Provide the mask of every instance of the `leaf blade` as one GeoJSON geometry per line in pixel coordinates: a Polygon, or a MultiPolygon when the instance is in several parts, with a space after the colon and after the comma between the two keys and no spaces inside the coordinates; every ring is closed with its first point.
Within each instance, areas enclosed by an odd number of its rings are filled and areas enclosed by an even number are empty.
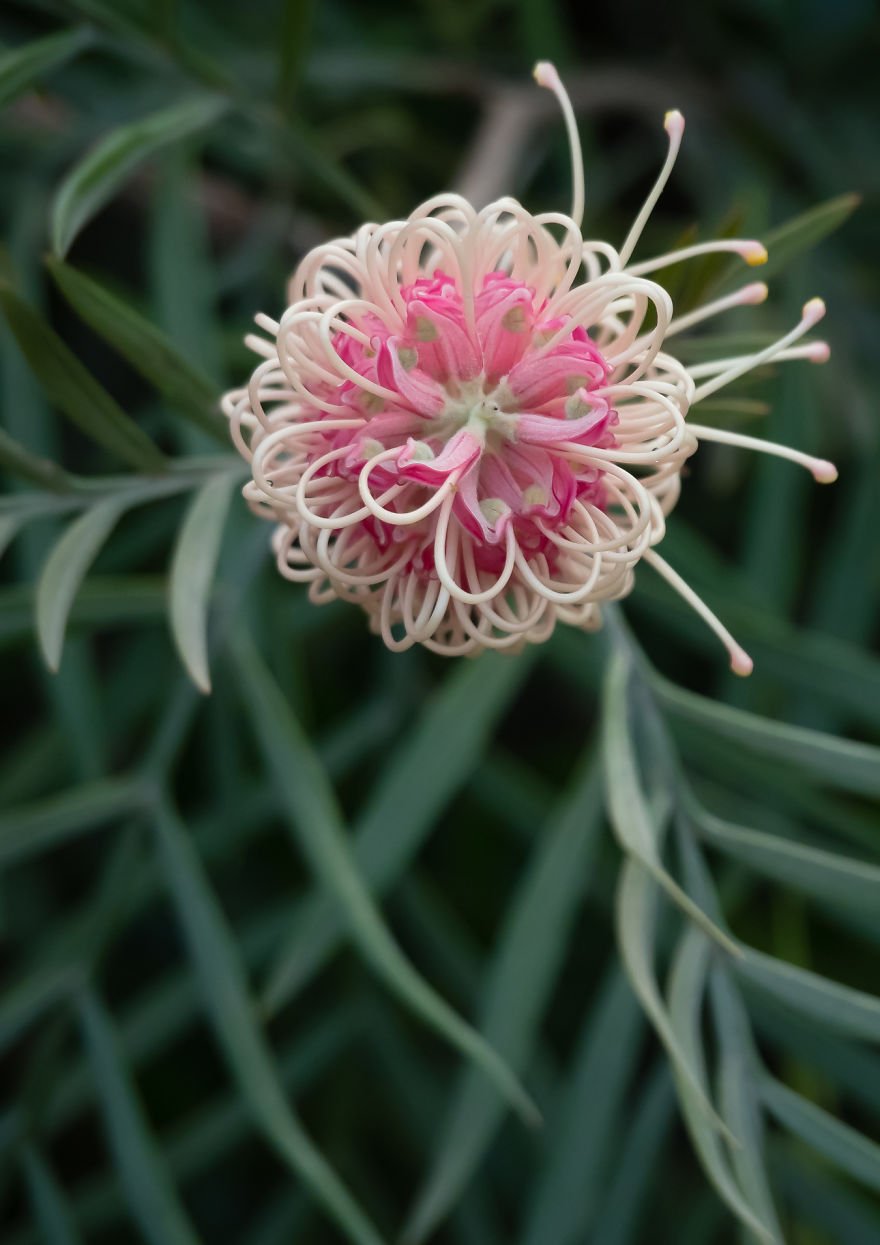
{"type": "Polygon", "coordinates": [[[86,27],[78,27],[51,35],[6,52],[0,58],[0,107],[6,106],[30,88],[39,80],[58,68],[94,42],[94,34],[86,27]]]}
{"type": "Polygon", "coordinates": [[[206,482],[194,496],[180,530],[173,555],[170,579],[170,613],[173,636],[181,659],[196,686],[205,694],[210,693],[211,685],[208,664],[207,619],[210,593],[220,548],[225,520],[229,509],[235,477],[231,474],[218,476],[206,482]]]}
{"type": "Polygon", "coordinates": [[[108,201],[133,170],[145,159],[160,149],[197,133],[216,121],[226,108],[224,101],[217,96],[203,96],[187,100],[113,131],[98,142],[68,174],[57,191],[52,207],[51,229],[53,249],[60,258],[64,257],[80,230],[108,201]]]}

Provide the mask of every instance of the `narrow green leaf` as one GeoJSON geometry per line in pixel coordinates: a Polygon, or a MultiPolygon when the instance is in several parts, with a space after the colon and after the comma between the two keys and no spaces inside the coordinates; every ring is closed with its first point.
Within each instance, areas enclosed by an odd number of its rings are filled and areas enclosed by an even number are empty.
{"type": "Polygon", "coordinates": [[[7,105],[63,64],[72,58],[94,41],[93,32],[83,26],[51,35],[6,52],[0,58],[0,107],[7,105]]]}
{"type": "Polygon", "coordinates": [[[756,987],[774,1003],[851,1037],[880,1042],[880,999],[823,977],[813,972],[787,963],[748,947],[743,958],[734,965],[736,973],[750,984],[756,987]]]}
{"type": "Polygon", "coordinates": [[[204,693],[210,693],[211,687],[208,667],[207,618],[210,595],[224,527],[235,480],[233,475],[220,475],[206,482],[195,495],[180,530],[174,552],[170,578],[170,608],[172,631],[181,659],[197,687],[204,693]]]}
{"type": "MultiPolygon", "coordinates": [[[[543,1013],[557,977],[578,901],[582,895],[598,843],[598,833],[602,823],[599,773],[590,748],[559,810],[539,838],[510,907],[488,970],[479,1030],[518,1074],[527,1064],[543,1013]]],[[[452,1098],[431,1168],[410,1214],[405,1234],[408,1240],[422,1241],[450,1211],[475,1173],[503,1119],[502,1104],[473,1066],[465,1069],[452,1098]]]]}
{"type": "Polygon", "coordinates": [[[680,886],[662,864],[660,857],[660,832],[656,816],[649,807],[641,782],[629,729],[629,664],[626,657],[618,652],[612,658],[605,684],[602,719],[606,801],[612,826],[623,850],[639,860],[682,911],[729,954],[735,956],[740,954],[738,946],[680,886]]]}
{"type": "MultiPolygon", "coordinates": [[[[669,998],[669,1011],[672,1028],[704,1095],[706,1082],[705,1061],[702,1051],[701,1014],[710,959],[710,944],[699,930],[691,927],[683,935],[672,967],[669,998]]],[[[718,1136],[708,1125],[692,1086],[679,1078],[679,1096],[686,1125],[703,1168],[720,1197],[732,1212],[762,1241],[772,1245],[779,1245],[779,1239],[764,1220],[759,1208],[750,1201],[733,1176],[718,1136]]]]}
{"type": "Polygon", "coordinates": [[[324,771],[296,720],[253,648],[241,638],[236,645],[242,695],[259,745],[286,809],[291,830],[317,877],[335,898],[347,920],[355,945],[377,974],[403,1002],[448,1041],[477,1064],[525,1121],[536,1124],[540,1116],[508,1065],[491,1045],[455,1012],[414,969],[387,928],[353,856],[333,792],[324,771]]]}
{"type": "Polygon", "coordinates": [[[75,965],[66,964],[60,967],[52,967],[29,974],[24,980],[8,989],[0,998],[0,1050],[5,1049],[36,1018],[52,1007],[61,999],[69,996],[82,977],[82,971],[75,965]]]}
{"type": "Polygon", "coordinates": [[[880,1217],[876,1198],[859,1196],[848,1182],[831,1178],[831,1173],[816,1163],[808,1161],[801,1146],[794,1147],[778,1155],[775,1167],[777,1182],[796,1214],[824,1232],[828,1242],[850,1245],[875,1245],[880,1238],[880,1217]]]}
{"type": "MultiPolygon", "coordinates": [[[[531,1192],[520,1245],[544,1245],[549,1241],[563,1245],[590,1238],[605,1182],[617,1165],[611,1154],[616,1156],[625,1095],[634,1074],[645,1026],[642,1013],[626,978],[615,966],[609,974],[597,1000],[591,1001],[570,1072],[560,1084],[558,1109],[548,1120],[547,1153],[531,1192]]],[[[670,1103],[668,1080],[664,1077],[664,1099],[670,1103]]],[[[639,1168],[627,1167],[630,1177],[639,1168]]],[[[595,1238],[604,1241],[604,1233],[595,1238]]]]}
{"type": "Polygon", "coordinates": [[[216,388],[210,380],[176,349],[170,339],[154,324],[96,282],[57,258],[51,257],[46,261],[49,271],[66,300],[91,327],[118,352],[184,416],[223,442],[228,442],[228,433],[224,421],[217,411],[218,399],[216,388]]]}
{"type": "Polygon", "coordinates": [[[42,1155],[29,1143],[22,1148],[22,1163],[36,1219],[47,1245],[80,1245],[81,1238],[77,1230],[63,1193],[42,1155]]]}
{"type": "Polygon", "coordinates": [[[820,732],[781,723],[721,704],[678,687],[656,675],[651,681],[662,706],[675,716],[740,745],[758,757],[782,760],[810,774],[811,778],[825,782],[833,787],[871,796],[880,796],[880,747],[836,738],[820,732]]]}
{"type": "Polygon", "coordinates": [[[68,617],[80,584],[117,522],[124,508],[124,500],[112,498],[98,503],[69,525],[50,553],[39,579],[36,601],[36,621],[39,640],[46,664],[54,673],[59,669],[68,617]]]}
{"type": "Polygon", "coordinates": [[[87,435],[121,460],[144,472],[161,472],[166,466],[164,457],[143,431],[120,407],[44,320],[4,281],[0,280],[0,303],[9,325],[31,369],[50,401],[87,435]]]}
{"type": "Polygon", "coordinates": [[[761,1069],[748,1017],[728,972],[720,965],[716,965],[711,974],[711,993],[720,1048],[720,1060],[718,1073],[721,1112],[740,1144],[731,1154],[733,1169],[747,1201],[780,1242],[784,1239],[773,1197],[766,1167],[763,1123],[758,1092],[761,1069]]]}
{"type": "Polygon", "coordinates": [[[72,479],[60,466],[48,459],[37,456],[0,428],[0,465],[19,477],[43,488],[58,492],[65,492],[71,487],[72,479]]]}
{"type": "MultiPolygon", "coordinates": [[[[353,847],[356,862],[372,891],[380,896],[391,888],[417,854],[430,829],[454,793],[476,768],[496,725],[534,667],[535,648],[510,661],[498,654],[485,654],[478,663],[462,663],[421,709],[416,724],[391,752],[357,825],[353,847]]],[[[263,1002],[271,1015],[302,987],[344,938],[344,920],[333,900],[321,894],[308,899],[293,922],[291,936],[285,940],[270,970],[263,1002]]]]}
{"type": "Polygon", "coordinates": [[[68,174],[58,190],[52,207],[52,239],[54,252],[63,259],[79,231],[108,201],[141,162],[160,149],[197,133],[216,121],[228,106],[220,97],[202,96],[185,101],[141,120],[119,128],[103,138],[68,174]]]}
{"type": "Polygon", "coordinates": [[[768,252],[768,262],[762,269],[761,278],[776,277],[796,259],[841,227],[861,203],[861,195],[852,193],[838,196],[799,215],[768,232],[763,239],[768,252]]]}
{"type": "Polygon", "coordinates": [[[17,516],[11,515],[4,515],[0,517],[0,558],[2,558],[7,549],[14,540],[22,525],[23,520],[17,516]]]}
{"type": "Polygon", "coordinates": [[[659,990],[654,969],[654,941],[659,893],[658,885],[643,864],[633,856],[623,861],[616,902],[618,937],[624,967],[634,990],[673,1063],[681,1094],[687,1094],[689,1103],[721,1133],[730,1138],[729,1130],[714,1108],[706,1092],[700,1067],[695,1063],[691,1053],[679,1040],[659,990]]]}
{"type": "Polygon", "coordinates": [[[148,793],[139,782],[128,778],[108,778],[63,792],[17,809],[10,810],[0,815],[0,863],[5,864],[23,859],[79,835],[92,832],[107,823],[142,810],[147,806],[148,793]]]}
{"type": "Polygon", "coordinates": [[[705,841],[723,853],[764,875],[802,892],[833,904],[857,906],[876,914],[880,909],[880,868],[868,863],[733,824],[718,818],[694,802],[689,809],[695,827],[705,841]]]}
{"type": "Polygon", "coordinates": [[[296,101],[314,15],[315,0],[283,0],[281,11],[278,47],[279,60],[278,83],[278,104],[285,113],[292,114],[296,101]]]}
{"type": "Polygon", "coordinates": [[[121,1059],[111,1020],[103,1005],[92,992],[85,992],[80,1002],[80,1017],[112,1151],[133,1217],[149,1245],[198,1245],[198,1239],[191,1226],[159,1156],[141,1107],[121,1059]]]}
{"type": "Polygon", "coordinates": [[[880,1192],[880,1145],[871,1140],[769,1076],[762,1085],[762,1099],[778,1121],[851,1176],[873,1190],[880,1192]]]}
{"type": "Polygon", "coordinates": [[[236,945],[183,825],[169,806],[161,806],[156,822],[168,882],[200,983],[203,1000],[228,1063],[254,1119],[286,1163],[349,1238],[358,1245],[383,1245],[380,1236],[322,1155],[317,1150],[289,1106],[264,1037],[257,1026],[245,976],[236,945]]]}
{"type": "MultiPolygon", "coordinates": [[[[605,1245],[635,1245],[640,1221],[650,1205],[649,1189],[658,1180],[664,1146],[667,1142],[674,1120],[675,1097],[667,1066],[663,1064],[655,1070],[645,1090],[641,1092],[635,1105],[635,1114],[623,1144],[615,1154],[606,1193],[596,1219],[592,1239],[605,1245]]],[[[615,1039],[612,1034],[609,1040],[612,1044],[615,1039]]]]}

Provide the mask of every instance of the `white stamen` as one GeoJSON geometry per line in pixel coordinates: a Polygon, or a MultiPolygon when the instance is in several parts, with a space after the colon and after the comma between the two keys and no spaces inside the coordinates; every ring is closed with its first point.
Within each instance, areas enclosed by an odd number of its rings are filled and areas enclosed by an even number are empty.
{"type": "Polygon", "coordinates": [[[713,612],[699,596],[665,560],[652,549],[647,549],[643,556],[683,599],[704,621],[718,637],[729,653],[732,671],[743,678],[749,676],[753,669],[753,662],[750,656],[738,643],[713,612]]]}
{"type": "Polygon", "coordinates": [[[756,240],[722,239],[694,245],[663,254],[647,261],[627,267],[629,272],[636,275],[644,275],[653,271],[708,254],[729,252],[741,256],[750,267],[759,266],[767,262],[768,255],[764,246],[756,240]]]}
{"type": "Polygon", "coordinates": [[[751,305],[758,305],[764,302],[768,295],[768,286],[762,282],[753,282],[730,294],[712,301],[693,311],[672,320],[666,332],[666,337],[676,334],[736,306],[751,305]]]}
{"type": "Polygon", "coordinates": [[[633,224],[620,251],[620,265],[625,267],[637,244],[645,226],[670,176],[678,154],[685,126],[684,116],[677,110],[668,111],[664,119],[664,127],[669,137],[669,145],[666,159],[655,183],[633,224]]]}
{"type": "Polygon", "coordinates": [[[813,298],[805,304],[800,322],[787,334],[771,345],[737,365],[729,369],[697,389],[691,402],[692,406],[710,394],[725,386],[746,372],[776,357],[801,337],[823,318],[826,309],[824,302],[818,298],[813,298]]]}
{"type": "Polygon", "coordinates": [[[765,453],[791,461],[808,469],[818,483],[833,483],[838,477],[837,467],[828,460],[820,459],[789,447],[727,430],[690,424],[690,430],[700,442],[707,441],[765,453]]]}
{"type": "Polygon", "coordinates": [[[585,184],[582,152],[574,113],[569,96],[559,77],[557,70],[551,62],[541,61],[534,66],[533,74],[536,82],[554,93],[560,105],[567,130],[572,168],[572,179],[573,183],[571,217],[580,229],[583,220],[585,199],[585,184]]]}

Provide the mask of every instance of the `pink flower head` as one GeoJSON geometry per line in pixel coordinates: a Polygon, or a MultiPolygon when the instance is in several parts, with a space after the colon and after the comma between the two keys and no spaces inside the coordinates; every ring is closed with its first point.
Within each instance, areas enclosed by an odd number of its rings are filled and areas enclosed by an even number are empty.
{"type": "Polygon", "coordinates": [[[825,343],[793,346],[825,310],[818,299],[807,304],[801,322],[772,348],[687,369],[666,347],[676,333],[736,305],[763,301],[767,287],[755,282],[676,320],[669,294],[648,275],[672,263],[717,250],[736,252],[753,265],[767,259],[763,246],[749,239],[707,243],[634,265],[629,259],[674,164],[685,122],[677,111],[666,115],[670,154],[621,251],[582,238],[583,172],[571,106],[553,68],[542,63],[535,76],[559,96],[569,129],[574,171],[573,213],[532,215],[510,197],[478,210],[452,193],[431,199],[404,221],[363,225],[354,236],[321,245],[305,256],[290,281],[287,308],[279,322],[257,317],[272,339],[247,339],[262,358],[248,385],[223,399],[235,442],[253,470],[244,494],[254,509],[276,523],[274,542],[279,569],[290,580],[308,582],[314,602],[340,597],[359,603],[391,649],[422,643],[438,653],[458,654],[545,640],[559,620],[590,629],[600,625],[600,603],[625,596],[632,588],[634,567],[644,557],[681,592],[725,641],[737,672],[748,673],[752,663],[704,604],[654,551],[679,492],[682,465],[702,439],[766,449],[806,464],[820,481],[835,478],[831,464],[739,435],[693,425],[686,417],[697,402],[769,358],[827,358],[825,343]]]}

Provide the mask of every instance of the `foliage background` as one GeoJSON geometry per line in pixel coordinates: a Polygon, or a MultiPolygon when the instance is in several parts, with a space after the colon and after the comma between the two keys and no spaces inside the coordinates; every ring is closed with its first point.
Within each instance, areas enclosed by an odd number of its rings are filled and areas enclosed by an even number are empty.
{"type": "MultiPolygon", "coordinates": [[[[6,0],[0,20],[6,50],[80,26],[92,33],[8,103],[2,115],[4,306],[11,327],[22,296],[43,318],[1,338],[3,428],[31,453],[84,477],[126,467],[63,416],[46,322],[167,456],[199,456],[124,511],[78,593],[58,675],[47,674],[33,637],[36,580],[72,513],[69,481],[9,450],[0,635],[12,737],[0,770],[0,888],[6,984],[0,1003],[4,1093],[0,1187],[4,1241],[327,1242],[345,1238],[302,1187],[302,1138],[283,1104],[288,1096],[311,1137],[389,1241],[418,1202],[415,1226],[437,1219],[436,1240],[467,1245],[737,1241],[741,1229],[704,1178],[676,1111],[667,1060],[620,973],[613,917],[621,854],[603,814],[597,763],[600,683],[615,647],[625,687],[606,691],[606,759],[613,768],[637,759],[615,820],[619,839],[642,817],[655,828],[688,782],[712,814],[775,836],[770,845],[701,832],[735,938],[807,974],[709,966],[716,1031],[699,1015],[702,941],[685,941],[670,1005],[679,1040],[720,1073],[718,1103],[747,1155],[722,1155],[747,1203],[801,1245],[880,1240],[878,1121],[880,1110],[877,825],[880,665],[871,654],[880,603],[878,428],[876,412],[878,113],[874,76],[880,26],[869,1],[591,6],[547,0],[322,1],[6,0]],[[741,421],[769,402],[756,431],[836,459],[841,483],[825,491],[789,465],[703,448],[663,549],[756,656],[754,678],[735,684],[709,636],[644,569],[625,617],[664,682],[645,672],[628,639],[561,634],[537,654],[451,665],[421,652],[390,656],[348,607],[314,609],[271,568],[265,530],[234,498],[226,516],[211,609],[213,695],[200,697],[181,667],[168,631],[168,565],[189,585],[223,513],[229,460],[192,417],[210,422],[210,396],[250,370],[241,339],[257,309],[277,314],[286,275],[304,249],[369,217],[405,215],[422,197],[451,186],[485,199],[509,191],[535,209],[568,206],[563,127],[527,75],[536,57],[555,58],[575,94],[588,166],[588,231],[620,239],[663,156],[662,112],[678,105],[689,117],[684,152],[645,245],[660,250],[696,226],[755,234],[852,190],[864,203],[841,231],[787,265],[743,331],[789,324],[807,295],[825,296],[833,363],[761,376],[726,414],[741,421]],[[68,261],[161,330],[192,365],[186,372],[107,345],[44,264],[62,180],[101,136],[207,91],[227,107],[211,124],[140,159],[73,243],[68,261]],[[417,1016],[419,991],[360,908],[349,938],[333,890],[348,878],[342,823],[357,834],[356,871],[381,893],[383,916],[408,958],[520,1073],[546,1118],[541,1133],[527,1131],[484,1078],[417,1016]],[[218,482],[194,516],[189,494],[207,478],[218,482]],[[758,1117],[774,1116],[762,1160],[758,1117]],[[784,845],[809,844],[834,855],[814,858],[784,845]]],[[[691,897],[713,915],[714,898],[681,826],[675,863],[691,897]]],[[[655,938],[662,979],[683,925],[665,908],[655,938]]],[[[651,939],[649,886],[623,937],[651,939]]],[[[723,273],[706,267],[673,293],[684,304],[723,273]]],[[[76,408],[87,424],[104,400],[85,389],[76,408]]],[[[199,619],[178,621],[197,666],[199,619]]]]}

